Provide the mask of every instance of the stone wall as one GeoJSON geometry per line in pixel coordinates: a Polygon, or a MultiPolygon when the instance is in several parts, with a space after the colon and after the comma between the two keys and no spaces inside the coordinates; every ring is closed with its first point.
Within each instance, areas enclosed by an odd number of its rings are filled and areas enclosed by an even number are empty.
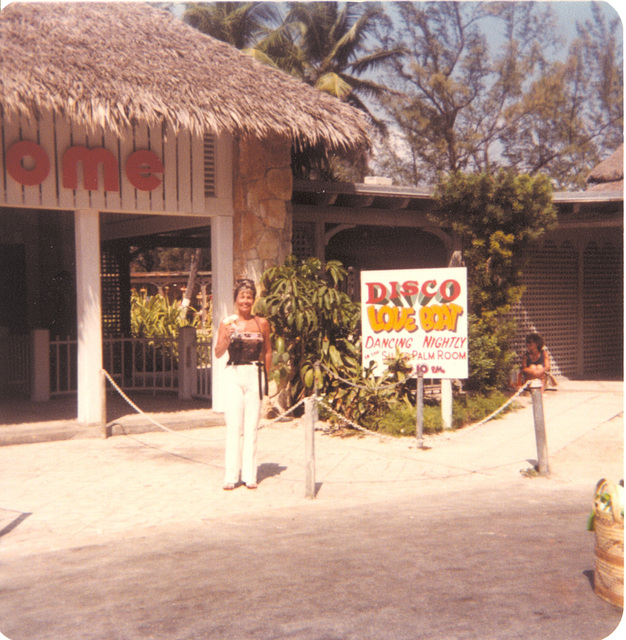
{"type": "Polygon", "coordinates": [[[291,166],[290,139],[278,136],[261,140],[251,137],[241,138],[236,141],[234,151],[234,219],[233,226],[234,278],[249,277],[258,282],[263,271],[269,267],[282,263],[291,252],[292,222],[291,204],[293,181],[291,166]]]}

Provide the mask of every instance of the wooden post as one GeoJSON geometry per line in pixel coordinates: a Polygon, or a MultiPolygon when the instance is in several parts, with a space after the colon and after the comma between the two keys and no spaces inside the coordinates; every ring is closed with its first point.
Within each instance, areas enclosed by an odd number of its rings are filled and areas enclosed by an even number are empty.
{"type": "Polygon", "coordinates": [[[536,439],[538,462],[538,471],[540,475],[549,475],[549,467],[547,443],[545,427],[543,404],[543,394],[541,381],[537,379],[530,382],[530,389],[532,400],[534,424],[536,439]]]}
{"type": "Polygon", "coordinates": [[[178,395],[179,399],[191,399],[195,395],[197,384],[197,336],[195,327],[186,326],[179,329],[178,346],[179,355],[178,362],[178,395]]]}
{"type": "Polygon", "coordinates": [[[30,334],[30,344],[31,348],[30,352],[31,366],[31,400],[35,402],[46,402],[50,400],[50,345],[49,330],[45,329],[33,329],[30,334]]]}
{"type": "Polygon", "coordinates": [[[453,419],[453,400],[452,379],[441,379],[441,412],[443,429],[448,430],[452,429],[453,419]]]}
{"type": "Polygon", "coordinates": [[[305,399],[305,418],[304,422],[305,430],[305,498],[316,498],[315,463],[314,441],[315,425],[317,421],[317,398],[315,396],[305,399]]]}
{"type": "Polygon", "coordinates": [[[423,401],[424,397],[424,380],[422,372],[418,372],[417,376],[416,397],[416,432],[417,446],[422,449],[424,445],[423,430],[423,409],[424,405],[423,401]]]}
{"type": "Polygon", "coordinates": [[[100,371],[101,379],[101,394],[100,417],[100,422],[101,436],[106,439],[110,435],[109,430],[107,426],[107,407],[106,388],[106,384],[107,378],[104,369],[100,371]]]}

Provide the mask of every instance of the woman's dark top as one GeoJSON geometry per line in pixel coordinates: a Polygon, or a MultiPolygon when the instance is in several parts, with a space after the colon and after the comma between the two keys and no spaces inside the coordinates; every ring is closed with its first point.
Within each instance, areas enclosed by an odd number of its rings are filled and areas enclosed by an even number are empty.
{"type": "MultiPolygon", "coordinates": [[[[236,332],[232,335],[228,350],[229,358],[227,364],[249,364],[259,362],[262,354],[264,341],[262,333],[260,332],[236,332]]],[[[260,328],[258,321],[255,320],[260,328]]]]}
{"type": "Polygon", "coordinates": [[[540,365],[544,367],[546,366],[545,359],[545,350],[541,350],[536,360],[531,360],[530,354],[527,352],[524,357],[524,362],[523,367],[527,367],[531,365],[540,365]]]}

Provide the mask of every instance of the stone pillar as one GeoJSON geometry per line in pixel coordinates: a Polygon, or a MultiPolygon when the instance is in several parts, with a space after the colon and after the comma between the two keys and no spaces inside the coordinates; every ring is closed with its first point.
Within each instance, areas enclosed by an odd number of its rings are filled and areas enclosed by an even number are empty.
{"type": "Polygon", "coordinates": [[[276,136],[262,140],[252,137],[241,138],[235,146],[234,211],[233,249],[234,253],[234,277],[249,277],[258,282],[264,270],[271,266],[282,264],[291,251],[292,220],[291,203],[293,180],[291,168],[291,141],[285,137],[276,136]]]}

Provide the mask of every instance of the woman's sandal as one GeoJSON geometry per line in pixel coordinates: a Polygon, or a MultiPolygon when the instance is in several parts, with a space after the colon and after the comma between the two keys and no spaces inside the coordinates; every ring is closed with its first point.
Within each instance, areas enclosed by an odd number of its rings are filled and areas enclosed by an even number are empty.
{"type": "Polygon", "coordinates": [[[223,486],[223,490],[228,491],[234,490],[235,488],[235,484],[231,483],[228,483],[223,486]]]}
{"type": "Polygon", "coordinates": [[[252,484],[246,484],[246,487],[249,489],[257,489],[258,487],[259,486],[255,483],[250,483],[252,484]]]}

